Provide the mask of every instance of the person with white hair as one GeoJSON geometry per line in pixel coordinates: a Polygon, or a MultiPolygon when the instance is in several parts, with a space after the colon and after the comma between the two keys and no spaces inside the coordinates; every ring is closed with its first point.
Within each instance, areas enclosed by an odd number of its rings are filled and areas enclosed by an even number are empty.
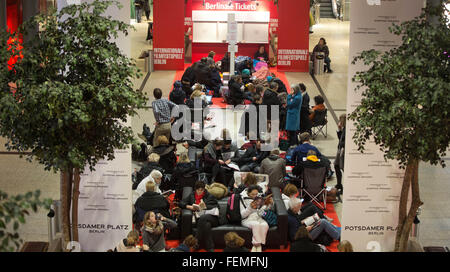
{"type": "Polygon", "coordinates": [[[152,172],[145,178],[141,181],[137,187],[133,192],[133,204],[135,204],[137,199],[141,196],[146,192],[146,186],[147,182],[152,182],[156,185],[155,192],[160,193],[161,193],[161,191],[159,187],[161,183],[163,175],[162,174],[159,170],[152,170],[152,172]]]}
{"type": "Polygon", "coordinates": [[[297,133],[300,128],[300,113],[302,102],[302,96],[299,85],[292,85],[291,88],[292,93],[288,95],[287,100],[287,108],[286,125],[285,129],[289,134],[289,138],[290,146],[298,146],[298,138],[297,133]]]}

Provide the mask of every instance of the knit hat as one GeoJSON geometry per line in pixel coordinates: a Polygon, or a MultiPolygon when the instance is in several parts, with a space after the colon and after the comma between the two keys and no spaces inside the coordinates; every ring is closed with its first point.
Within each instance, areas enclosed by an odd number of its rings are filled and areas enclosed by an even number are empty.
{"type": "Polygon", "coordinates": [[[267,79],[268,83],[269,82],[274,78],[272,76],[268,76],[267,79]]]}
{"type": "Polygon", "coordinates": [[[250,71],[248,69],[244,69],[242,72],[243,75],[250,75],[250,71]]]}

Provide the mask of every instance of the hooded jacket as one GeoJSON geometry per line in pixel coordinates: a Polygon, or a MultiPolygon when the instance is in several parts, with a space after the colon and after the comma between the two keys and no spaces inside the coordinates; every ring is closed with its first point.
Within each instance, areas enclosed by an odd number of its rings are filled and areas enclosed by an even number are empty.
{"type": "Polygon", "coordinates": [[[185,103],[186,95],[183,89],[182,90],[182,85],[180,81],[177,81],[173,84],[173,88],[174,87],[169,96],[169,100],[178,105],[184,104],[185,103]]]}
{"type": "Polygon", "coordinates": [[[267,174],[269,177],[269,188],[276,187],[282,188],[281,187],[281,186],[284,182],[284,178],[286,175],[286,161],[278,156],[276,155],[270,155],[262,161],[260,169],[260,174],[267,174]]]}

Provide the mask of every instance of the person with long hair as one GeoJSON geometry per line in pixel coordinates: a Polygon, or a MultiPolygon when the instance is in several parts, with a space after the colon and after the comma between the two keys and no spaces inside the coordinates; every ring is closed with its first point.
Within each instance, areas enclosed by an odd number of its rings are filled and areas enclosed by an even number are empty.
{"type": "Polygon", "coordinates": [[[329,57],[329,49],[327,45],[326,41],[324,38],[320,38],[319,43],[314,47],[313,52],[314,53],[319,53],[317,52],[324,53],[324,60],[325,64],[326,64],[324,68],[324,72],[332,73],[333,71],[331,70],[330,63],[331,61],[329,57]]]}
{"type": "Polygon", "coordinates": [[[289,94],[287,98],[287,110],[286,125],[285,129],[289,134],[289,138],[290,146],[294,146],[298,145],[298,139],[297,132],[300,128],[300,113],[302,102],[302,95],[300,89],[298,85],[291,86],[292,94],[289,94]]]}
{"type": "Polygon", "coordinates": [[[291,243],[290,250],[290,252],[322,252],[326,251],[319,245],[314,243],[313,242],[309,233],[309,232],[305,226],[300,226],[297,231],[295,237],[295,239],[293,243],[291,243]]]}
{"type": "Polygon", "coordinates": [[[164,217],[163,216],[152,211],[150,211],[145,214],[144,219],[144,223],[142,228],[143,250],[147,252],[165,252],[166,245],[164,236],[166,228],[171,229],[176,227],[177,225],[174,221],[164,217]]]}
{"type": "Polygon", "coordinates": [[[248,249],[244,247],[245,240],[241,237],[235,232],[229,232],[225,234],[224,238],[226,247],[223,251],[224,252],[248,252],[248,249]]]}
{"type": "Polygon", "coordinates": [[[118,245],[115,247],[113,252],[140,252],[140,250],[137,246],[139,242],[139,235],[137,231],[133,230],[128,233],[128,234],[126,238],[120,241],[118,245]]]}

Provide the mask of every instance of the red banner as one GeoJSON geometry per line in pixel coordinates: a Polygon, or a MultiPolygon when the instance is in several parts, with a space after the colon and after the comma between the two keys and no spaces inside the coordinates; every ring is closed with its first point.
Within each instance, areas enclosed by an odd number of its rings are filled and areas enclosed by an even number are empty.
{"type": "Polygon", "coordinates": [[[309,72],[309,0],[283,0],[278,2],[279,6],[278,15],[279,15],[278,48],[277,67],[279,71],[304,72],[309,72]]]}
{"type": "Polygon", "coordinates": [[[180,70],[184,69],[184,23],[185,13],[184,8],[185,4],[185,0],[173,0],[169,1],[165,0],[154,0],[153,8],[154,18],[153,34],[154,34],[153,46],[154,50],[154,66],[155,70],[180,70]]]}

